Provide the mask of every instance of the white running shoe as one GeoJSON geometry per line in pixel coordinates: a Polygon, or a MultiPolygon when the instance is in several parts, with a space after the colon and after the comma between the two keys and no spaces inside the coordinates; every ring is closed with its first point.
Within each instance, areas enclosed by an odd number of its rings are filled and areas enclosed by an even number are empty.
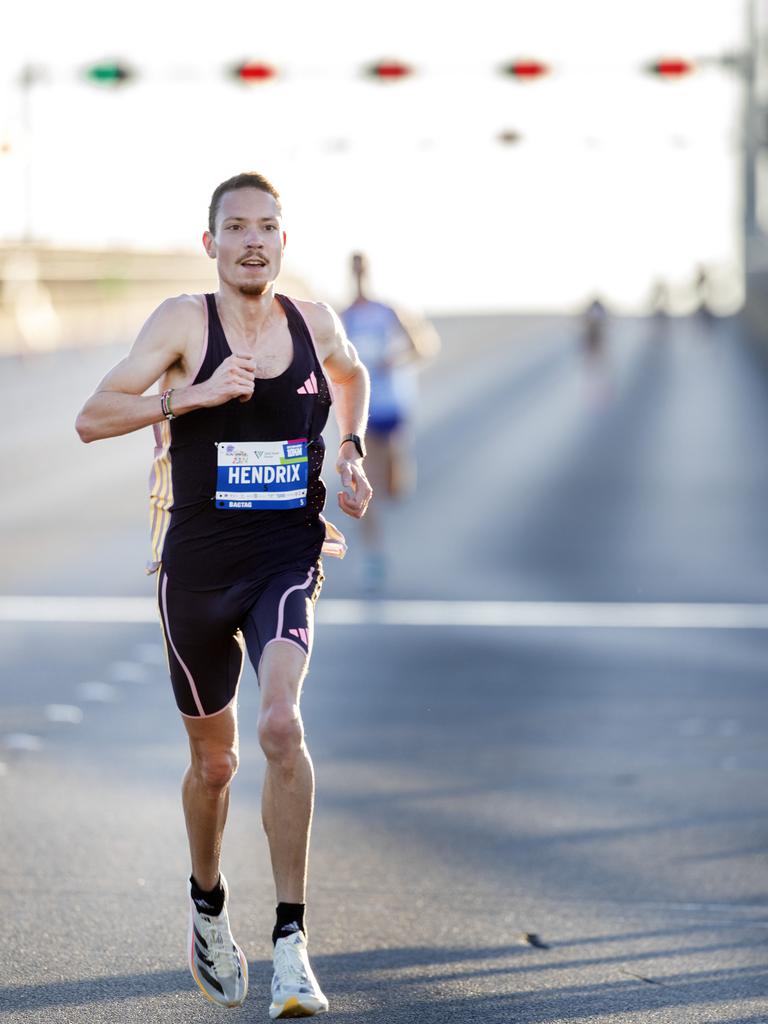
{"type": "Polygon", "coordinates": [[[322,992],[311,968],[308,960],[306,939],[302,931],[298,930],[287,937],[278,939],[274,948],[274,973],[272,981],[272,1002],[269,1009],[269,1015],[271,1019],[284,1018],[306,1017],[328,1011],[328,1001],[322,992]]]}
{"type": "Polygon", "coordinates": [[[225,902],[221,914],[215,916],[207,914],[191,897],[191,882],[188,887],[190,896],[189,930],[187,944],[190,970],[194,979],[204,996],[212,1002],[222,1006],[233,1007],[241,1005],[246,997],[248,986],[248,968],[245,956],[232,937],[227,912],[228,887],[225,878],[221,874],[221,882],[225,892],[225,902]]]}

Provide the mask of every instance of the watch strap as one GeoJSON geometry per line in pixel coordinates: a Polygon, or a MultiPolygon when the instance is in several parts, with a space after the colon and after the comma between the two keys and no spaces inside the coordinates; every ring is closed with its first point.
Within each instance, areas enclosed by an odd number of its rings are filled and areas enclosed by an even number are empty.
{"type": "Polygon", "coordinates": [[[343,436],[340,441],[340,446],[348,441],[353,443],[361,459],[366,457],[366,452],[364,444],[359,435],[352,433],[343,436]]]}

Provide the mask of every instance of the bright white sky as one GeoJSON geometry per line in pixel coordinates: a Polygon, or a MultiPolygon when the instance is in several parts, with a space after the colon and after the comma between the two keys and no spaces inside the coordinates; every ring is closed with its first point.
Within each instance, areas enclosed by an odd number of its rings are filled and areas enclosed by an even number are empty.
{"type": "Polygon", "coordinates": [[[273,180],[283,195],[288,237],[287,264],[316,296],[341,305],[348,294],[347,254],[356,247],[369,252],[375,289],[385,298],[432,310],[564,309],[582,303],[595,288],[625,309],[639,308],[656,277],[684,286],[701,260],[732,274],[740,264],[739,85],[734,75],[712,66],[681,82],[660,82],[638,70],[643,62],[662,55],[714,56],[741,48],[744,22],[741,0],[474,0],[469,5],[437,0],[387,0],[386,4],[323,0],[197,4],[175,0],[136,0],[129,4],[29,0],[16,6],[0,37],[0,143],[10,150],[0,157],[0,234],[7,238],[22,234],[24,154],[32,152],[32,227],[39,238],[68,244],[196,248],[203,229],[210,192],[219,181],[241,170],[259,170],[273,180]],[[115,91],[79,81],[81,66],[115,55],[137,68],[138,81],[115,91]],[[278,84],[245,88],[226,79],[226,66],[245,57],[267,60],[286,70],[278,84]],[[384,55],[411,61],[421,73],[408,82],[384,85],[360,79],[359,67],[384,55]],[[521,84],[496,74],[498,64],[524,55],[544,59],[557,70],[549,79],[521,84]],[[31,95],[31,139],[25,144],[16,75],[26,61],[42,67],[50,76],[31,95]],[[524,141],[503,147],[494,138],[503,128],[521,131],[524,141]]]}

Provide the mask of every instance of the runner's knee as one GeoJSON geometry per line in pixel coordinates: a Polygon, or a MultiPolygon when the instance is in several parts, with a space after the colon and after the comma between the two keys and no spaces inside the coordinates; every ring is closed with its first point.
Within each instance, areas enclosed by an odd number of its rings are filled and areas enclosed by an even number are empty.
{"type": "Polygon", "coordinates": [[[297,704],[281,703],[274,704],[262,710],[259,718],[258,729],[260,743],[268,760],[282,764],[290,764],[298,755],[303,745],[304,731],[297,704]]]}
{"type": "Polygon", "coordinates": [[[228,750],[209,750],[197,751],[193,756],[193,769],[206,789],[213,790],[223,790],[230,784],[238,768],[238,754],[233,748],[228,750]]]}

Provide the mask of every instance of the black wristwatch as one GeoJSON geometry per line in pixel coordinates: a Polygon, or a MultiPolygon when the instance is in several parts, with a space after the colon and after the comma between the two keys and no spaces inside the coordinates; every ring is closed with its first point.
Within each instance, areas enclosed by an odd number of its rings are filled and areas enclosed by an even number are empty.
{"type": "Polygon", "coordinates": [[[346,442],[349,441],[353,443],[361,459],[366,457],[366,450],[362,440],[357,434],[350,433],[341,438],[340,447],[346,442]]]}

